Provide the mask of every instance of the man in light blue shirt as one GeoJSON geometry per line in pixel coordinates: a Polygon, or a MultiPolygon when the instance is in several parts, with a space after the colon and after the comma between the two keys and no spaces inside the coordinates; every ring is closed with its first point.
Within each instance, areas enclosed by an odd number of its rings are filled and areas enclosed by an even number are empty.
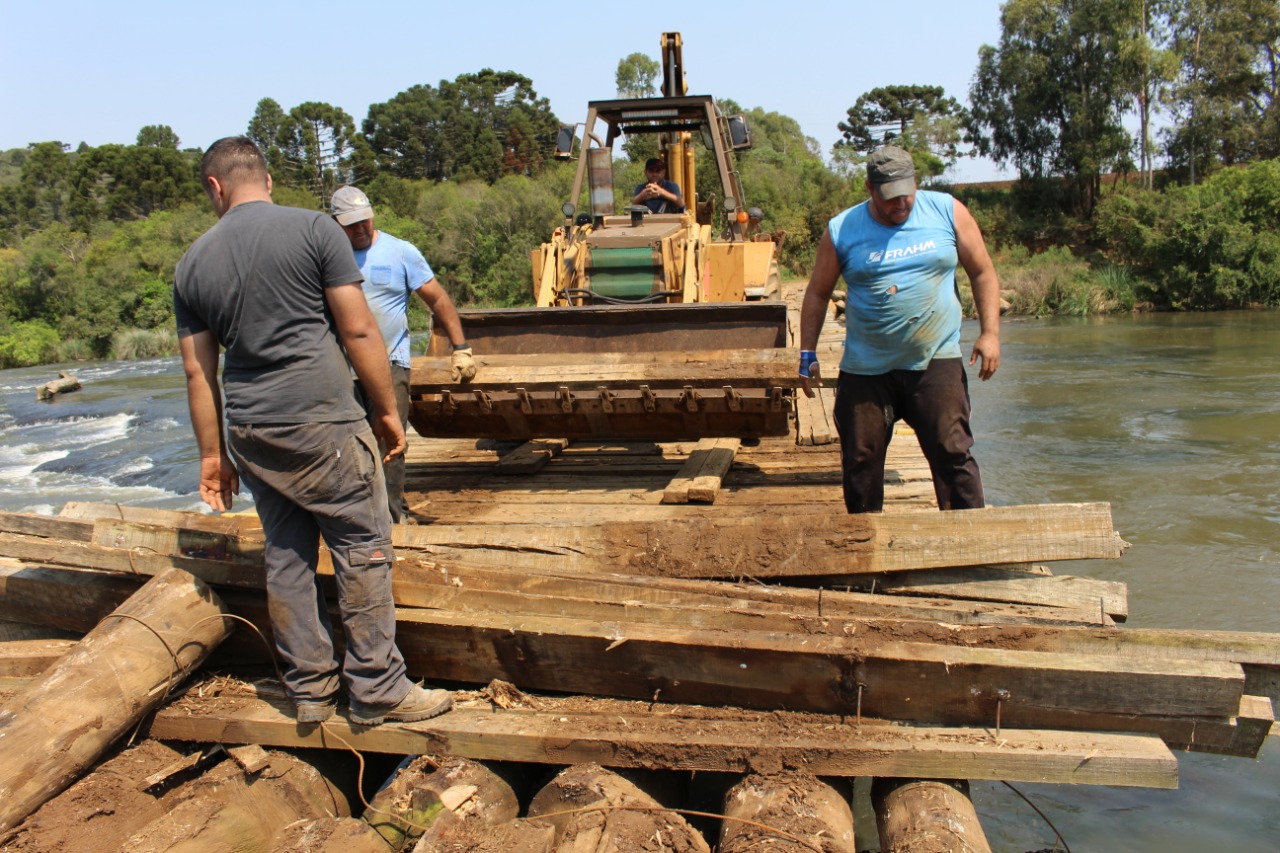
{"type": "MultiPolygon", "coordinates": [[[[383,337],[391,367],[392,380],[402,425],[407,428],[409,410],[410,340],[407,316],[410,293],[417,293],[449,338],[453,348],[451,361],[453,382],[465,381],[475,377],[475,366],[471,348],[466,343],[460,318],[455,306],[419,250],[410,243],[375,229],[372,206],[365,194],[355,187],[343,186],[330,198],[333,217],[343,229],[354,251],[356,263],[364,276],[364,294],[383,337]]],[[[400,455],[386,466],[387,491],[393,522],[414,523],[404,497],[404,458],[400,455]]]]}
{"type": "Polygon", "coordinates": [[[930,467],[939,509],[981,508],[985,503],[979,469],[971,453],[970,400],[960,342],[961,309],[955,281],[956,266],[963,266],[969,278],[981,330],[967,362],[980,364],[978,378],[988,380],[999,367],[999,281],[978,225],[963,204],[947,194],[917,189],[911,153],[893,145],[872,152],[867,167],[868,200],[833,217],[822,237],[801,311],[800,374],[805,393],[812,398],[811,380],[822,380],[815,349],[836,280],[843,276],[847,286],[845,347],[840,366],[833,416],[841,442],[844,499],[849,513],[882,511],[885,458],[896,420],[905,420],[913,429],[930,467]]]}

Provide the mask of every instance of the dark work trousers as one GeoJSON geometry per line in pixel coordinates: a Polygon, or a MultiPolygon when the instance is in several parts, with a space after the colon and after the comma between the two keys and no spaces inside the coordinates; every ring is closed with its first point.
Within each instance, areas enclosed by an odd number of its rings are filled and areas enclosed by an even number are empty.
{"type": "Polygon", "coordinates": [[[897,370],[873,377],[840,372],[833,414],[841,444],[844,497],[848,513],[877,512],[883,510],[885,460],[895,421],[904,420],[916,433],[922,451],[929,464],[940,510],[977,508],[985,505],[979,469],[972,455],[973,438],[969,422],[971,410],[967,379],[961,358],[934,359],[924,371],[897,370]]]}
{"type": "MultiPolygon", "coordinates": [[[[393,522],[400,523],[408,516],[409,512],[405,494],[405,459],[403,454],[394,458],[383,466],[389,510],[393,522]]],[[[409,383],[410,369],[392,363],[390,367],[392,386],[402,426],[407,436],[410,401],[409,383]]],[[[360,383],[356,382],[357,397],[371,418],[371,407],[360,383]]]]}
{"type": "Polygon", "coordinates": [[[276,646],[281,657],[286,690],[294,701],[323,701],[336,696],[342,675],[352,698],[367,705],[390,706],[400,702],[411,688],[403,659],[395,643],[395,618],[391,587],[393,554],[384,480],[372,432],[365,420],[351,422],[229,427],[229,449],[243,483],[252,491],[265,535],[265,558],[269,613],[276,646]],[[316,574],[320,536],[331,550],[346,648],[341,666],[337,659],[325,600],[316,574]]]}

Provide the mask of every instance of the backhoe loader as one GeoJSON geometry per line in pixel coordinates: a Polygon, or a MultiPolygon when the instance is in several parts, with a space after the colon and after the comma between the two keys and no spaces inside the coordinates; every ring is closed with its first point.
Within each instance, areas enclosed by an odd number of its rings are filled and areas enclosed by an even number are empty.
{"type": "Polygon", "coordinates": [[[746,119],[722,114],[712,96],[686,94],[680,33],[662,35],[663,87],[659,97],[590,102],[584,125],[563,127],[556,145],[557,156],[578,161],[570,199],[561,207],[565,222],[532,255],[534,308],[463,310],[462,319],[479,368],[473,381],[452,384],[445,363],[447,337],[434,334],[428,356],[415,361],[411,382],[413,428],[424,436],[508,439],[561,438],[677,440],[719,437],[753,438],[790,432],[796,355],[787,351],[786,307],[778,299],[777,242],[757,233],[760,212],[746,207],[734,154],[751,146],[746,119]],[[679,185],[687,209],[681,213],[651,213],[647,207],[626,205],[618,214],[613,185],[613,145],[620,136],[656,134],[671,178],[679,185]],[[719,177],[712,190],[701,194],[695,172],[695,139],[705,145],[719,177]],[[578,211],[585,185],[589,210],[578,211]]]}

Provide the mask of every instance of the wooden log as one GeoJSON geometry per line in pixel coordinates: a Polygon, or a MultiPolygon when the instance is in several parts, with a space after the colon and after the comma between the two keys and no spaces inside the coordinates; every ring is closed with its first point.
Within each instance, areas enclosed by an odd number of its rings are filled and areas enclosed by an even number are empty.
{"type": "MultiPolygon", "coordinates": [[[[168,853],[172,851],[231,851],[272,850],[274,838],[281,829],[299,821],[309,821],[333,815],[348,816],[349,808],[344,795],[319,772],[302,758],[282,753],[272,753],[271,758],[272,773],[250,777],[235,762],[223,761],[205,773],[171,804],[164,815],[138,830],[120,849],[134,853],[168,853]]],[[[377,848],[369,843],[364,849],[371,852],[377,848]]]]}
{"type": "Polygon", "coordinates": [[[543,821],[534,819],[518,819],[500,825],[480,828],[466,826],[450,837],[449,846],[442,847],[429,838],[422,838],[414,849],[414,853],[489,853],[553,853],[555,849],[555,828],[543,821]]]}
{"type": "Polygon", "coordinates": [[[154,578],[91,632],[63,659],[0,709],[0,831],[8,829],[71,782],[103,754],[106,748],[164,699],[167,692],[200,664],[232,628],[219,599],[200,580],[174,570],[154,578]]]}
{"type": "Polygon", "coordinates": [[[148,727],[149,737],[197,742],[252,743],[284,747],[345,748],[344,741],[362,752],[404,754],[450,754],[482,761],[516,761],[561,765],[594,761],[612,767],[640,767],[671,770],[769,773],[800,766],[819,776],[888,776],[985,779],[1054,783],[1123,785],[1168,788],[1177,786],[1177,761],[1157,736],[1005,729],[998,740],[986,729],[903,726],[864,719],[859,727],[851,717],[657,705],[647,702],[609,701],[599,713],[582,712],[581,705],[539,695],[537,710],[496,708],[487,701],[457,703],[450,713],[426,722],[363,727],[350,725],[342,711],[323,727],[298,728],[289,701],[282,697],[255,698],[251,695],[197,696],[190,693],[155,714],[148,727]]]}
{"type": "Polygon", "coordinates": [[[528,817],[543,820],[555,827],[556,850],[565,853],[588,850],[600,853],[624,853],[644,849],[651,839],[660,838],[662,849],[678,853],[711,853],[706,840],[677,813],[663,808],[661,804],[628,780],[596,764],[580,764],[564,770],[534,796],[529,806],[528,817]]]}
{"type": "Polygon", "coordinates": [[[380,835],[363,820],[349,816],[341,817],[324,816],[314,820],[299,820],[280,829],[273,840],[270,849],[271,853],[359,853],[387,853],[388,847],[380,835]]]}
{"type": "Polygon", "coordinates": [[[663,504],[686,504],[690,502],[713,503],[741,445],[741,440],[733,438],[713,438],[701,440],[685,462],[676,476],[664,491],[662,499],[663,504]]]}
{"type": "Polygon", "coordinates": [[[65,371],[60,371],[58,379],[52,380],[38,387],[36,391],[36,399],[40,401],[50,401],[58,394],[80,390],[82,386],[78,379],[65,371]]]}
{"type": "Polygon", "coordinates": [[[882,853],[990,853],[990,848],[969,796],[968,783],[964,781],[948,781],[875,779],[872,786],[872,797],[882,853]]]}
{"type": "Polygon", "coordinates": [[[135,744],[112,754],[60,794],[50,799],[9,833],[0,836],[0,848],[7,850],[42,851],[125,850],[124,842],[142,827],[166,813],[171,799],[143,789],[144,779],[183,758],[176,746],[143,738],[135,744]],[[87,831],[92,831],[92,845],[85,844],[87,831]]]}
{"type": "Polygon", "coordinates": [[[807,773],[793,771],[772,776],[750,775],[731,788],[724,797],[724,821],[721,827],[718,853],[803,853],[816,850],[826,853],[852,853],[856,850],[854,824],[847,781],[843,792],[807,773]]]}
{"type": "Polygon", "coordinates": [[[515,819],[519,813],[519,804],[515,794],[506,782],[482,765],[469,760],[450,756],[439,760],[426,756],[418,756],[405,761],[395,774],[375,796],[364,814],[364,819],[381,837],[389,849],[399,851],[418,844],[415,839],[423,838],[435,846],[451,843],[453,838],[483,827],[495,826],[515,819]]]}

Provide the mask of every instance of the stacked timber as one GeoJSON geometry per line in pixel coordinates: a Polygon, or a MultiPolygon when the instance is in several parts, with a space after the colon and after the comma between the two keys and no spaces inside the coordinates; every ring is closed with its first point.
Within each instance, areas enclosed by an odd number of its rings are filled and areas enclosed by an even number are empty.
{"type": "MultiPolygon", "coordinates": [[[[536,475],[512,474],[500,465],[509,448],[465,449],[444,441],[451,451],[410,467],[416,480],[473,478],[471,487],[442,486],[414,503],[433,522],[395,530],[397,635],[412,675],[456,686],[457,710],[435,721],[361,728],[339,715],[322,727],[299,727],[274,679],[248,676],[269,659],[260,531],[253,516],[211,516],[105,505],[69,504],[58,517],[0,513],[0,619],[75,635],[89,633],[154,579],[178,571],[212,587],[228,612],[250,624],[220,646],[214,662],[230,676],[205,675],[155,713],[144,731],[165,744],[281,747],[575,767],[589,777],[525,800],[558,803],[519,815],[469,791],[475,780],[389,796],[402,811],[376,805],[359,821],[344,806],[322,816],[301,808],[292,835],[351,849],[405,815],[401,845],[429,832],[500,838],[510,831],[564,850],[584,833],[622,837],[658,814],[650,833],[686,837],[660,801],[607,792],[588,803],[581,791],[628,791],[608,773],[649,770],[730,774],[717,833],[721,850],[748,849],[752,832],[780,833],[772,849],[817,849],[846,832],[838,797],[810,779],[975,779],[1175,787],[1177,749],[1255,756],[1269,730],[1280,676],[1280,641],[1270,635],[1127,629],[1122,585],[1049,573],[1042,562],[1119,557],[1124,548],[1104,504],[1009,507],[956,513],[906,507],[868,518],[828,514],[815,526],[813,501],[778,502],[764,515],[733,478],[741,464],[748,479],[794,465],[802,479],[823,480],[801,450],[785,463],[772,447],[734,448],[736,458],[713,506],[662,503],[699,443],[648,448],[561,445],[536,475]],[[582,454],[632,483],[620,507],[588,476],[556,477],[556,465],[585,467],[582,454]],[[478,829],[461,818],[482,805],[503,828],[478,829]],[[550,487],[565,490],[554,504],[536,495],[550,487]],[[581,503],[567,499],[569,482],[579,483],[581,503]],[[493,479],[519,482],[495,490],[493,479]]],[[[68,638],[5,643],[4,672],[15,686],[77,647],[68,638]]],[[[249,773],[224,756],[210,769],[241,780],[249,773]]],[[[902,813],[892,807],[920,788],[882,797],[885,819],[902,813]]]]}
{"type": "MultiPolygon", "coordinates": [[[[1070,560],[1119,558],[1125,548],[1105,504],[1044,505],[937,513],[927,469],[909,433],[893,438],[883,515],[845,516],[827,390],[797,402],[797,439],[616,442],[410,439],[409,501],[418,525],[395,528],[397,638],[412,675],[455,690],[455,711],[426,722],[353,727],[344,707],[326,724],[300,727],[272,669],[261,532],[253,515],[210,516],[113,505],[68,504],[57,517],[0,513],[0,787],[5,807],[0,842],[25,850],[528,851],[627,850],[856,851],[878,833],[882,850],[982,850],[986,846],[963,780],[1176,787],[1176,749],[1255,757],[1269,732],[1280,687],[1280,636],[1128,628],[1125,585],[1061,572],[1070,560]],[[848,781],[867,777],[878,825],[854,827],[848,781]]],[[[325,594],[335,601],[330,567],[321,565],[325,594]]]]}

